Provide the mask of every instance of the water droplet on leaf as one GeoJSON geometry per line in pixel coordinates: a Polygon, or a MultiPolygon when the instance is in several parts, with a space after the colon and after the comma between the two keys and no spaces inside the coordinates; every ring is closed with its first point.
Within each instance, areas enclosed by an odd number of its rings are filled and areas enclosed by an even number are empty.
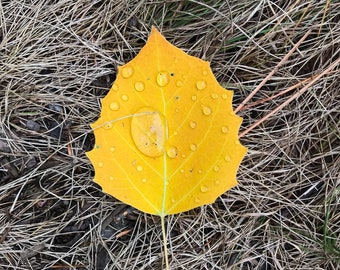
{"type": "Polygon", "coordinates": [[[217,164],[216,166],[213,167],[215,168],[213,168],[215,172],[218,172],[220,168],[217,164]]]}
{"type": "Polygon", "coordinates": [[[192,151],[196,151],[197,149],[197,145],[195,144],[191,144],[190,147],[191,152],[192,151]]]}
{"type": "Polygon", "coordinates": [[[106,122],[108,123],[105,123],[103,127],[105,128],[103,129],[109,130],[107,129],[111,129],[113,125],[112,124],[111,122],[106,122]]]}
{"type": "Polygon", "coordinates": [[[198,90],[202,90],[206,88],[207,85],[205,81],[203,80],[199,80],[201,81],[197,81],[196,86],[198,90]]]}
{"type": "Polygon", "coordinates": [[[171,158],[176,158],[178,154],[178,151],[176,147],[172,146],[170,146],[167,150],[167,155],[171,158]]]}
{"type": "Polygon", "coordinates": [[[201,192],[205,193],[206,192],[210,189],[206,186],[204,185],[203,184],[200,188],[201,192]]]}
{"type": "Polygon", "coordinates": [[[126,79],[132,76],[134,72],[133,68],[131,67],[124,67],[122,70],[122,77],[126,79]]]}
{"type": "Polygon", "coordinates": [[[169,82],[169,77],[167,72],[161,71],[163,72],[159,72],[157,75],[157,76],[156,80],[158,85],[162,87],[167,85],[169,82]]]}
{"type": "Polygon", "coordinates": [[[192,129],[195,129],[197,127],[197,123],[195,121],[191,121],[189,124],[192,129]]]}
{"type": "Polygon", "coordinates": [[[207,106],[203,106],[202,109],[203,114],[208,116],[208,114],[209,116],[212,112],[211,108],[207,106]]]}
{"type": "Polygon", "coordinates": [[[118,102],[114,101],[110,103],[110,109],[114,111],[115,111],[119,110],[120,106],[118,102]]]}
{"type": "Polygon", "coordinates": [[[176,84],[177,87],[182,87],[183,86],[183,82],[181,81],[177,81],[176,84]]]}
{"type": "Polygon", "coordinates": [[[143,170],[143,166],[139,165],[137,165],[136,170],[140,172],[143,170]]]}
{"type": "Polygon", "coordinates": [[[122,95],[121,98],[124,102],[125,100],[125,102],[129,100],[129,97],[126,95],[122,95]]]}
{"type": "Polygon", "coordinates": [[[134,88],[135,86],[135,90],[139,92],[142,92],[145,88],[144,83],[139,81],[140,82],[136,82],[134,88]]]}
{"type": "Polygon", "coordinates": [[[212,99],[218,99],[218,94],[216,93],[214,93],[211,95],[212,99]]]}
{"type": "Polygon", "coordinates": [[[229,130],[227,126],[222,126],[222,127],[221,129],[222,133],[226,134],[230,131],[229,130]]]}
{"type": "Polygon", "coordinates": [[[132,118],[131,125],[131,134],[134,142],[139,151],[140,151],[147,156],[154,157],[160,156],[164,153],[165,133],[165,121],[163,116],[158,112],[153,109],[148,107],[144,107],[137,111],[132,118]]]}

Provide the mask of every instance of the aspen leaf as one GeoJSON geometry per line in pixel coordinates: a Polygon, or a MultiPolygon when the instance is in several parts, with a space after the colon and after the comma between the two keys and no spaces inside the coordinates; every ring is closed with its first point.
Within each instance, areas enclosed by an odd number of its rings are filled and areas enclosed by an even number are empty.
{"type": "Polygon", "coordinates": [[[95,168],[94,180],[102,187],[103,191],[142,211],[163,217],[214,202],[218,196],[237,184],[236,175],[240,163],[247,149],[239,143],[238,132],[242,119],[234,114],[232,107],[232,92],[221,87],[214,77],[208,62],[188,55],[168,42],[156,29],[152,28],[151,34],[146,44],[135,58],[123,66],[119,67],[117,77],[110,91],[102,101],[101,117],[92,126],[96,141],[94,149],[86,153],[95,168]]]}

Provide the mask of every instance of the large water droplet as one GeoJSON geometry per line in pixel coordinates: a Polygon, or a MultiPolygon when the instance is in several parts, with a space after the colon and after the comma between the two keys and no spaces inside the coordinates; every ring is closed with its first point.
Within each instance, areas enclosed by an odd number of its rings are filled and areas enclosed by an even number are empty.
{"type": "Polygon", "coordinates": [[[139,92],[142,92],[145,88],[144,83],[139,81],[140,82],[136,82],[135,85],[135,90],[139,92]]]}
{"type": "Polygon", "coordinates": [[[191,121],[189,124],[189,126],[193,129],[195,129],[197,127],[197,123],[195,121],[191,121]]]}
{"type": "Polygon", "coordinates": [[[140,151],[147,156],[154,157],[160,156],[164,153],[165,133],[165,129],[166,127],[164,117],[158,112],[154,108],[144,107],[137,111],[132,118],[131,125],[131,134],[134,142],[139,151],[140,151]]]}
{"type": "Polygon", "coordinates": [[[124,67],[122,70],[122,77],[127,79],[128,78],[132,76],[134,72],[133,68],[128,66],[129,67],[124,67]]]}
{"type": "Polygon", "coordinates": [[[201,192],[205,193],[206,192],[210,189],[206,186],[204,185],[203,184],[200,188],[201,192]]]}
{"type": "Polygon", "coordinates": [[[162,87],[167,85],[168,84],[170,79],[169,80],[169,76],[167,72],[163,71],[162,71],[158,73],[157,76],[156,80],[158,85],[162,87]]]}
{"type": "Polygon", "coordinates": [[[211,108],[207,106],[203,106],[202,109],[203,114],[208,116],[209,115],[212,113],[212,109],[211,108]]]}
{"type": "Polygon", "coordinates": [[[199,80],[201,81],[197,81],[196,86],[198,90],[202,90],[206,88],[207,85],[205,81],[203,80],[199,80]]]}
{"type": "Polygon", "coordinates": [[[120,106],[118,102],[114,101],[110,103],[110,106],[109,106],[111,110],[115,111],[119,110],[120,106]]]}
{"type": "Polygon", "coordinates": [[[174,146],[170,146],[167,150],[167,155],[171,158],[176,158],[178,154],[178,151],[176,147],[174,146]]]}

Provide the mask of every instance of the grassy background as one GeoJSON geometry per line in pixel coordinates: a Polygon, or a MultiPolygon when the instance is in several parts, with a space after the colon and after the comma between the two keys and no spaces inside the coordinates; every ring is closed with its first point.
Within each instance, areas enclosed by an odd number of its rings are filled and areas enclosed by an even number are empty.
{"type": "MultiPolygon", "coordinates": [[[[97,185],[93,183],[93,168],[84,153],[93,147],[93,136],[89,126],[100,114],[100,99],[106,95],[115,78],[117,67],[131,60],[145,43],[152,25],[160,29],[168,40],[191,55],[210,61],[213,72],[221,84],[234,91],[235,109],[271,71],[306,32],[311,29],[311,34],[250,102],[262,100],[322,72],[339,59],[340,5],[338,1],[188,1],[170,0],[164,1],[72,0],[1,0],[0,5],[0,269],[164,269],[159,218],[141,213],[102,193],[97,185]]],[[[250,149],[239,170],[239,185],[223,195],[213,204],[167,218],[171,269],[339,269],[340,257],[339,114],[340,110],[339,65],[311,85],[303,94],[263,123],[242,137],[242,143],[250,149]]],[[[291,91],[265,103],[242,109],[238,114],[244,117],[243,130],[266,115],[290,96],[291,91]]]]}

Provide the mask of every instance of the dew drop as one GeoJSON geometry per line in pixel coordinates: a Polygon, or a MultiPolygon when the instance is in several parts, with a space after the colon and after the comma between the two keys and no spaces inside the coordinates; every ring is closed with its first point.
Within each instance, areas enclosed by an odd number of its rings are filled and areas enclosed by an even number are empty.
{"type": "Polygon", "coordinates": [[[197,123],[195,121],[191,121],[189,124],[189,126],[193,129],[195,129],[197,127],[197,123]]]}
{"type": "Polygon", "coordinates": [[[203,173],[203,170],[199,169],[201,170],[198,170],[198,173],[201,174],[203,173]]]}
{"type": "Polygon", "coordinates": [[[210,189],[206,186],[204,185],[203,184],[200,188],[201,192],[205,193],[206,192],[210,189]]]}
{"type": "Polygon", "coordinates": [[[219,97],[217,93],[214,93],[211,95],[212,99],[218,99],[218,97],[219,97]]]}
{"type": "Polygon", "coordinates": [[[221,129],[222,133],[226,134],[230,131],[229,130],[227,126],[222,126],[222,127],[221,129]]]}
{"type": "Polygon", "coordinates": [[[216,185],[219,185],[220,183],[219,179],[218,181],[217,179],[215,182],[216,185]]]}
{"type": "Polygon", "coordinates": [[[203,106],[202,109],[203,114],[208,116],[208,114],[209,116],[212,112],[211,108],[207,106],[203,106]]]}
{"type": "Polygon", "coordinates": [[[136,168],[137,171],[139,172],[143,171],[143,166],[139,165],[137,165],[136,168]]]}
{"type": "Polygon", "coordinates": [[[183,174],[185,171],[184,169],[181,169],[180,172],[181,173],[183,174]]]}
{"type": "Polygon", "coordinates": [[[142,182],[145,183],[147,182],[147,179],[146,178],[142,178],[142,182]]]}
{"type": "Polygon", "coordinates": [[[172,203],[175,203],[176,201],[173,197],[171,200],[172,203]]]}
{"type": "Polygon", "coordinates": [[[196,151],[197,149],[197,145],[195,144],[191,144],[190,147],[191,152],[192,151],[196,151]]]}
{"type": "Polygon", "coordinates": [[[237,145],[239,145],[241,143],[237,140],[236,140],[233,142],[237,145]]]}
{"type": "Polygon", "coordinates": [[[183,86],[183,82],[179,80],[179,81],[176,82],[176,86],[178,87],[182,87],[183,86]]]}
{"type": "Polygon", "coordinates": [[[203,80],[199,80],[201,81],[197,81],[196,86],[198,90],[202,90],[206,88],[207,85],[205,81],[203,80]]]}
{"type": "Polygon", "coordinates": [[[103,128],[107,130],[112,128],[113,124],[110,122],[106,122],[103,127],[105,127],[103,128]]]}
{"type": "Polygon", "coordinates": [[[200,200],[197,196],[194,200],[196,203],[200,202],[200,200]]]}
{"type": "Polygon", "coordinates": [[[110,181],[113,181],[114,179],[113,175],[112,177],[111,175],[109,178],[110,181]]]}
{"type": "Polygon", "coordinates": [[[194,95],[191,97],[192,101],[196,101],[197,100],[197,96],[195,95],[194,95]]]}
{"type": "Polygon", "coordinates": [[[123,101],[127,102],[129,99],[130,98],[126,95],[122,95],[121,98],[123,101]]]}
{"type": "Polygon", "coordinates": [[[110,146],[110,151],[112,152],[116,152],[114,151],[116,150],[114,146],[112,146],[111,148],[110,146]]]}
{"type": "Polygon", "coordinates": [[[173,133],[174,136],[177,136],[178,134],[177,130],[176,132],[175,130],[173,133]]]}
{"type": "Polygon", "coordinates": [[[208,73],[205,69],[202,73],[205,77],[208,73]]]}
{"type": "Polygon", "coordinates": [[[111,88],[113,91],[118,91],[119,89],[119,87],[115,84],[113,84],[111,88]]]}
{"type": "Polygon", "coordinates": [[[122,70],[122,77],[126,79],[132,76],[134,71],[132,67],[124,67],[122,70]]]}
{"type": "Polygon", "coordinates": [[[105,166],[104,165],[103,162],[98,162],[98,166],[101,167],[105,166]]]}
{"type": "Polygon", "coordinates": [[[120,106],[118,102],[114,101],[110,103],[110,109],[114,111],[115,111],[119,110],[120,106]]]}
{"type": "Polygon", "coordinates": [[[136,91],[141,92],[145,89],[144,83],[139,81],[140,82],[136,82],[134,86],[136,91]]]}
{"type": "Polygon", "coordinates": [[[137,111],[132,118],[131,125],[131,134],[134,142],[138,150],[147,156],[154,157],[160,156],[164,153],[165,133],[165,121],[163,116],[158,112],[154,109],[149,107],[144,107],[137,111]]]}
{"type": "Polygon", "coordinates": [[[158,85],[162,87],[167,85],[169,82],[169,77],[167,72],[162,71],[158,73],[157,76],[156,80],[158,85]]]}
{"type": "Polygon", "coordinates": [[[227,99],[228,97],[229,96],[225,93],[222,94],[222,99],[227,99]]]}
{"type": "Polygon", "coordinates": [[[217,172],[221,169],[220,168],[217,164],[216,166],[213,167],[215,168],[213,168],[215,172],[217,172]]]}
{"type": "Polygon", "coordinates": [[[230,162],[231,161],[231,157],[228,155],[227,154],[224,158],[226,162],[230,162]]]}
{"type": "Polygon", "coordinates": [[[182,154],[182,158],[185,158],[187,156],[184,154],[182,154]]]}
{"type": "Polygon", "coordinates": [[[168,148],[167,151],[167,155],[171,158],[176,158],[178,154],[178,151],[176,147],[172,146],[168,148]]]}

